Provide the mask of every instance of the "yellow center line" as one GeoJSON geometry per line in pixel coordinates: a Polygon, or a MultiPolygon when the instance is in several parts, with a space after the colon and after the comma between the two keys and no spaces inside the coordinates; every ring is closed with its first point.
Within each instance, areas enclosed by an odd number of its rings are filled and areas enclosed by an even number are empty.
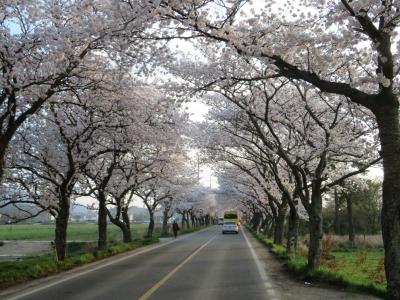
{"type": "Polygon", "coordinates": [[[146,300],[167,281],[181,268],[197,254],[211,242],[217,235],[213,237],[204,244],[201,246],[188,257],[177,266],[171,271],[167,274],[151,288],[144,294],[138,299],[141,300],[146,300]]]}

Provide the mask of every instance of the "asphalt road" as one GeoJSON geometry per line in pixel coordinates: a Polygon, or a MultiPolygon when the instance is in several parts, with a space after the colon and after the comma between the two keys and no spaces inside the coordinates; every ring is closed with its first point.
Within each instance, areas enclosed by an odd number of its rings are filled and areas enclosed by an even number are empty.
{"type": "Polygon", "coordinates": [[[62,300],[141,299],[247,299],[278,299],[269,282],[268,277],[257,258],[244,233],[221,235],[221,227],[215,226],[208,229],[185,236],[181,236],[174,240],[142,250],[111,259],[93,266],[68,273],[21,290],[10,295],[5,299],[42,300],[62,300]]]}

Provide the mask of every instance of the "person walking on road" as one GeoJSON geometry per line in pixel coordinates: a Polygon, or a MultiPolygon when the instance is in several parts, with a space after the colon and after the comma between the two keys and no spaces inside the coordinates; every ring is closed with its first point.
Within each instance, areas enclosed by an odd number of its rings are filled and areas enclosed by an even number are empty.
{"type": "Polygon", "coordinates": [[[175,238],[176,238],[179,230],[180,229],[176,221],[174,219],[172,226],[173,233],[175,238]]]}

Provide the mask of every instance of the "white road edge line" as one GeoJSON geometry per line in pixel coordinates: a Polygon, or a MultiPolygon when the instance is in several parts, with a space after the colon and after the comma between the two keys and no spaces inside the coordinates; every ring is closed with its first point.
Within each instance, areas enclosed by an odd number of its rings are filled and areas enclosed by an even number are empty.
{"type": "MultiPolygon", "coordinates": [[[[149,252],[168,245],[177,241],[185,239],[195,234],[196,234],[204,231],[210,227],[185,235],[180,238],[169,241],[152,247],[140,250],[130,255],[127,255],[118,259],[113,260],[109,262],[96,266],[85,271],[79,272],[75,274],[68,275],[64,278],[42,285],[38,287],[34,287],[32,288],[28,287],[28,290],[19,294],[18,295],[18,291],[8,296],[4,295],[6,298],[2,299],[9,300],[16,300],[30,295],[36,293],[40,291],[59,284],[78,277],[111,265],[136,256],[145,253],[149,252]]],[[[97,262],[101,262],[101,260],[97,262]]],[[[58,275],[63,273],[59,273],[58,275]]]]}
{"type": "Polygon", "coordinates": [[[259,259],[253,248],[250,243],[243,229],[241,231],[245,239],[253,258],[257,267],[259,273],[262,279],[268,295],[271,298],[268,300],[276,300],[279,298],[278,297],[273,289],[273,287],[271,283],[271,281],[265,270],[264,265],[259,259]]]}

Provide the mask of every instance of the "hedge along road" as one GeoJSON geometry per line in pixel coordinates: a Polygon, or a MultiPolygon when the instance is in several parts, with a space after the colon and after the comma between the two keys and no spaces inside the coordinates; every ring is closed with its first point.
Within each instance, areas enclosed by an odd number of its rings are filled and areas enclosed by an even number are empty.
{"type": "MultiPolygon", "coordinates": [[[[261,251],[266,250],[251,237],[243,232],[238,235],[221,235],[221,227],[216,226],[189,235],[179,237],[175,240],[141,250],[97,264],[93,267],[84,268],[80,271],[58,276],[54,279],[47,279],[39,284],[23,289],[14,288],[15,293],[5,295],[6,290],[0,295],[1,299],[39,299],[43,300],[58,299],[97,299],[249,299],[304,299],[310,299],[309,288],[302,291],[297,284],[284,277],[280,277],[278,281],[272,281],[269,275],[268,266],[258,260],[261,251]],[[293,290],[293,294],[283,293],[284,288],[293,290]]],[[[319,299],[318,294],[323,299],[330,299],[347,298],[342,292],[316,288],[312,299],[319,299]]],[[[348,299],[357,299],[353,293],[348,299]]],[[[358,299],[367,299],[364,294],[358,299]]]]}

